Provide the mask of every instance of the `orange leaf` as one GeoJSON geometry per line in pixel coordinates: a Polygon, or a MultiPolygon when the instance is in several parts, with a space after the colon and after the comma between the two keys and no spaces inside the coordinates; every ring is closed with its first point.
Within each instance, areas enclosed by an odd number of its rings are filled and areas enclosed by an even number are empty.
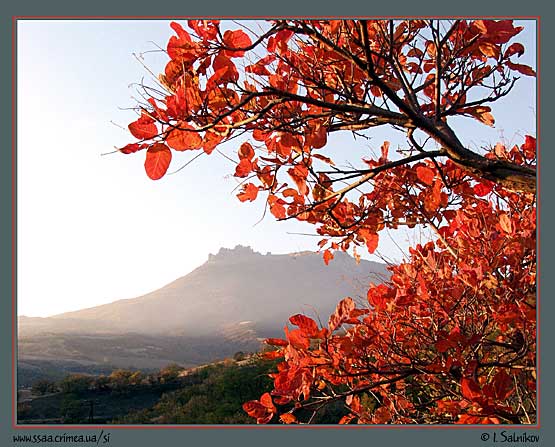
{"type": "Polygon", "coordinates": [[[172,155],[170,149],[165,144],[157,143],[148,148],[146,155],[146,159],[144,164],[147,175],[153,180],[161,179],[166,173],[171,161],[172,155]]]}
{"type": "Polygon", "coordinates": [[[258,187],[251,183],[247,183],[249,184],[244,185],[242,189],[242,193],[236,194],[240,201],[244,202],[248,200],[249,201],[254,201],[257,197],[257,196],[259,189],[258,187]]]}
{"type": "Polygon", "coordinates": [[[525,142],[521,147],[522,150],[527,158],[535,158],[536,154],[536,144],[537,146],[536,138],[526,134],[525,138],[525,142]]]}
{"type": "Polygon", "coordinates": [[[499,400],[505,400],[511,395],[514,390],[513,386],[513,382],[511,378],[505,371],[501,370],[495,376],[493,380],[493,388],[495,393],[495,397],[499,400]]]}
{"type": "Polygon", "coordinates": [[[128,127],[131,133],[135,138],[140,139],[150,139],[154,137],[158,134],[158,130],[156,125],[154,124],[154,120],[146,115],[143,114],[139,119],[129,124],[128,127]]]}
{"type": "Polygon", "coordinates": [[[351,297],[347,297],[338,304],[334,313],[329,319],[328,325],[331,332],[335,330],[345,321],[350,318],[350,314],[353,309],[355,309],[355,304],[351,297]]]}
{"type": "Polygon", "coordinates": [[[374,253],[378,246],[379,242],[379,236],[378,234],[367,229],[364,228],[358,231],[359,236],[363,239],[367,247],[368,253],[374,253]]]}
{"type": "Polygon", "coordinates": [[[268,201],[270,208],[270,212],[278,219],[284,219],[286,216],[286,211],[284,206],[282,205],[286,204],[286,202],[273,195],[268,196],[268,201]]]}
{"type": "Polygon", "coordinates": [[[342,417],[338,423],[339,424],[349,424],[355,417],[354,415],[350,414],[342,417]]]}
{"type": "Polygon", "coordinates": [[[335,257],[334,256],[331,252],[330,250],[325,250],[323,256],[324,261],[327,266],[331,260],[335,257]]]}
{"type": "Polygon", "coordinates": [[[467,399],[471,401],[477,400],[482,397],[482,392],[477,383],[472,380],[465,378],[461,379],[461,391],[463,396],[467,399]]]}
{"type": "Polygon", "coordinates": [[[301,195],[306,195],[308,192],[308,188],[306,184],[306,180],[308,175],[308,168],[303,165],[297,165],[287,171],[288,173],[293,180],[297,186],[301,195]]]}
{"type": "Polygon", "coordinates": [[[286,413],[281,415],[280,416],[280,420],[286,424],[289,424],[297,422],[297,418],[292,414],[290,413],[286,413]]]}
{"type": "Polygon", "coordinates": [[[244,411],[250,416],[256,418],[258,424],[267,423],[271,420],[273,416],[273,412],[268,410],[268,408],[259,401],[255,400],[247,402],[242,405],[244,411]]]}
{"type": "Polygon", "coordinates": [[[335,166],[335,164],[331,158],[324,156],[320,154],[313,154],[312,157],[320,160],[332,166],[335,166]]]}
{"type": "Polygon", "coordinates": [[[242,177],[240,178],[247,177],[252,171],[252,163],[249,159],[245,158],[242,158],[236,167],[235,174],[233,174],[237,177],[242,177]]]}
{"type": "Polygon", "coordinates": [[[223,137],[213,132],[209,131],[207,131],[204,136],[204,137],[202,141],[202,146],[205,153],[210,154],[215,148],[223,139],[223,137]]]}
{"type": "Polygon", "coordinates": [[[251,143],[245,142],[240,147],[238,153],[240,159],[247,159],[249,160],[253,158],[255,154],[254,150],[250,144],[251,143]]]}
{"type": "Polygon", "coordinates": [[[460,112],[468,114],[485,124],[489,126],[493,126],[495,122],[493,115],[490,113],[491,109],[489,106],[476,106],[474,107],[470,107],[460,110],[460,112]]]}
{"type": "Polygon", "coordinates": [[[485,196],[490,193],[493,189],[494,184],[493,183],[486,180],[482,180],[481,182],[474,186],[473,190],[477,196],[481,197],[485,196]]]}
{"type": "Polygon", "coordinates": [[[270,345],[277,346],[287,346],[288,344],[289,343],[285,340],[276,338],[269,338],[265,340],[265,343],[270,345]]]}
{"type": "Polygon", "coordinates": [[[271,395],[267,392],[261,396],[260,401],[262,405],[272,412],[278,411],[277,410],[273,403],[271,395]]]}
{"type": "Polygon", "coordinates": [[[275,350],[277,351],[268,351],[264,352],[261,354],[264,359],[270,360],[274,360],[278,358],[283,358],[284,356],[284,354],[279,350],[275,350]]]}
{"type": "Polygon", "coordinates": [[[316,322],[310,318],[305,316],[301,314],[297,314],[289,318],[289,321],[293,324],[299,327],[303,334],[308,337],[312,337],[317,335],[319,331],[316,322]]]}
{"type": "Polygon", "coordinates": [[[434,171],[430,168],[426,166],[419,166],[416,168],[416,172],[418,179],[427,185],[432,185],[435,175],[434,171]]]}
{"type": "Polygon", "coordinates": [[[296,329],[290,330],[286,327],[285,332],[287,339],[292,346],[299,349],[308,349],[310,345],[310,341],[303,333],[300,329],[296,329]]]}
{"type": "Polygon", "coordinates": [[[389,150],[390,146],[390,142],[385,140],[381,147],[381,160],[387,160],[389,150]]]}
{"type": "Polygon", "coordinates": [[[519,43],[512,43],[507,49],[504,54],[504,57],[507,58],[515,54],[520,57],[525,51],[525,49],[523,45],[519,43]]]}
{"type": "Polygon", "coordinates": [[[241,57],[244,55],[244,51],[237,51],[239,50],[248,47],[252,45],[251,39],[249,37],[244,31],[240,30],[232,31],[229,30],[224,33],[223,42],[225,46],[229,48],[225,52],[227,56],[234,57],[241,57]]]}
{"type": "Polygon", "coordinates": [[[325,146],[327,142],[327,131],[325,127],[318,124],[314,129],[310,129],[306,134],[306,144],[311,147],[317,149],[321,148],[325,146]]]}
{"type": "Polygon", "coordinates": [[[391,418],[391,414],[390,410],[386,407],[384,406],[380,406],[374,413],[372,417],[372,423],[377,424],[384,424],[390,420],[391,418]]]}
{"type": "Polygon", "coordinates": [[[500,215],[499,220],[499,224],[502,230],[510,234],[513,232],[513,228],[511,220],[509,216],[505,213],[504,213],[500,215]]]}
{"type": "Polygon", "coordinates": [[[136,152],[143,148],[141,146],[141,145],[140,145],[136,143],[132,144],[129,144],[124,147],[119,149],[119,151],[125,154],[128,154],[136,152]]]}
{"type": "Polygon", "coordinates": [[[536,76],[536,72],[529,66],[521,64],[511,63],[513,62],[507,62],[507,66],[511,69],[519,72],[524,75],[529,76],[535,77],[536,76]]]}
{"type": "Polygon", "coordinates": [[[486,41],[479,43],[479,49],[480,51],[484,56],[493,58],[497,59],[500,53],[500,50],[498,46],[491,42],[486,41]]]}
{"type": "Polygon", "coordinates": [[[178,125],[179,129],[173,129],[169,134],[166,139],[167,144],[172,148],[179,151],[187,150],[196,149],[200,148],[202,144],[202,139],[199,134],[199,133],[195,131],[193,127],[186,123],[181,123],[178,125]]]}

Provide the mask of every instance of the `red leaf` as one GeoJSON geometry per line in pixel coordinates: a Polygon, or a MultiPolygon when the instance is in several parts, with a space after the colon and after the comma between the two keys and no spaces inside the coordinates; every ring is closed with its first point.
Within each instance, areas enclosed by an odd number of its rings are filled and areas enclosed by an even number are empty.
{"type": "Polygon", "coordinates": [[[299,329],[294,329],[290,331],[286,326],[285,331],[286,337],[290,344],[294,347],[300,349],[308,349],[310,345],[310,342],[308,338],[304,336],[303,332],[299,329]]]}
{"type": "Polygon", "coordinates": [[[214,74],[212,76],[208,81],[207,87],[213,88],[215,84],[216,85],[225,82],[234,82],[238,80],[239,76],[237,69],[234,63],[227,57],[221,53],[214,58],[213,63],[214,74]]]}
{"type": "Polygon", "coordinates": [[[293,324],[299,327],[303,334],[308,337],[312,337],[317,336],[319,331],[318,326],[314,320],[301,314],[297,314],[289,318],[289,321],[293,324]]]}
{"type": "Polygon", "coordinates": [[[181,25],[173,21],[170,25],[179,37],[172,36],[168,42],[167,47],[168,56],[173,59],[179,59],[181,63],[191,65],[197,58],[199,49],[196,43],[192,41],[190,35],[185,31],[181,25]]]}
{"type": "Polygon", "coordinates": [[[217,36],[218,32],[217,24],[218,25],[220,21],[218,20],[188,20],[189,27],[193,29],[201,39],[205,40],[209,40],[213,39],[217,36]]]}
{"type": "Polygon", "coordinates": [[[505,371],[501,370],[495,376],[493,380],[493,388],[495,393],[495,397],[499,400],[504,400],[508,398],[512,394],[513,390],[513,382],[511,378],[505,371]]]}
{"type": "Polygon", "coordinates": [[[435,343],[435,347],[438,352],[443,353],[445,352],[453,346],[452,342],[447,339],[441,339],[435,343]]]}
{"type": "Polygon", "coordinates": [[[276,150],[277,154],[283,157],[289,157],[292,151],[300,152],[301,148],[300,149],[300,144],[296,137],[288,133],[282,133],[276,138],[275,142],[276,150]]]}
{"type": "Polygon", "coordinates": [[[493,189],[494,184],[492,182],[486,181],[482,181],[473,187],[474,191],[477,196],[481,197],[485,196],[490,193],[493,189]]]}
{"type": "Polygon", "coordinates": [[[324,261],[327,266],[329,263],[334,257],[333,252],[332,254],[330,250],[325,250],[323,256],[324,261]]]}
{"type": "Polygon", "coordinates": [[[390,420],[391,418],[391,414],[390,410],[386,407],[384,406],[380,406],[374,413],[372,417],[372,423],[377,424],[384,424],[390,420]]]}
{"type": "Polygon", "coordinates": [[[425,166],[419,166],[416,168],[416,172],[418,179],[427,185],[432,185],[435,175],[434,171],[430,168],[425,166]]]}
{"type": "Polygon", "coordinates": [[[297,418],[292,414],[290,413],[286,413],[281,415],[280,416],[280,420],[286,424],[289,424],[297,422],[297,418]]]}
{"type": "Polygon", "coordinates": [[[512,223],[510,218],[506,213],[502,213],[499,218],[499,224],[502,230],[506,232],[507,233],[512,234],[513,230],[513,228],[512,223]]]}
{"type": "Polygon", "coordinates": [[[269,338],[265,340],[265,343],[274,346],[287,346],[288,344],[289,343],[285,340],[276,338],[269,338]]]}
{"type": "Polygon", "coordinates": [[[271,395],[267,392],[261,396],[260,401],[262,405],[272,412],[278,411],[277,410],[273,403],[271,395]]]}
{"type": "Polygon", "coordinates": [[[246,159],[250,160],[254,157],[255,153],[254,150],[250,144],[251,143],[245,142],[240,147],[238,153],[240,159],[246,159]]]}
{"type": "Polygon", "coordinates": [[[202,141],[202,146],[205,153],[209,154],[220,144],[223,139],[223,137],[211,131],[206,131],[206,132],[202,141]]]}
{"type": "Polygon", "coordinates": [[[233,174],[237,177],[242,177],[240,178],[247,177],[252,171],[252,163],[249,159],[245,158],[242,158],[236,167],[235,174],[233,174]]]}
{"type": "Polygon", "coordinates": [[[139,119],[129,124],[128,127],[131,133],[135,138],[143,140],[150,139],[158,135],[158,130],[155,124],[153,119],[143,114],[139,119]]]}
{"type": "Polygon", "coordinates": [[[508,58],[513,55],[516,54],[520,57],[525,51],[525,49],[523,45],[519,43],[512,43],[506,50],[504,54],[504,58],[508,58]]]}
{"type": "Polygon", "coordinates": [[[461,383],[461,391],[463,396],[467,399],[471,401],[477,400],[481,398],[483,394],[480,388],[477,383],[472,380],[466,378],[462,378],[461,383]]]}
{"type": "Polygon", "coordinates": [[[188,42],[192,42],[190,35],[183,28],[179,23],[171,21],[173,22],[170,23],[170,27],[175,31],[179,38],[184,40],[188,42]]]}
{"type": "Polygon", "coordinates": [[[284,219],[286,216],[286,211],[284,206],[282,205],[286,204],[286,202],[271,194],[268,198],[268,203],[270,207],[270,212],[278,219],[284,219]]]}
{"type": "Polygon", "coordinates": [[[251,183],[247,183],[249,184],[244,185],[241,193],[237,194],[237,196],[241,202],[250,201],[254,201],[257,197],[257,196],[259,189],[258,187],[251,183]]]}
{"type": "Polygon", "coordinates": [[[389,141],[386,141],[382,144],[381,149],[381,160],[385,161],[386,160],[387,160],[390,143],[389,141]]]}
{"type": "Polygon", "coordinates": [[[522,27],[513,27],[513,20],[477,20],[472,24],[484,37],[480,40],[486,39],[492,43],[501,44],[506,43],[523,29],[522,27]]]}
{"type": "Polygon", "coordinates": [[[248,47],[252,45],[251,39],[249,37],[244,31],[240,30],[232,31],[229,30],[224,33],[223,42],[226,47],[230,48],[225,51],[226,55],[232,57],[241,57],[244,55],[244,51],[237,51],[239,50],[248,47]],[[229,50],[231,49],[239,49],[237,50],[229,50]]]}
{"type": "Polygon", "coordinates": [[[363,239],[367,247],[368,253],[374,253],[378,246],[379,242],[379,236],[378,234],[367,229],[364,228],[358,231],[359,236],[363,239]]]}
{"type": "Polygon", "coordinates": [[[293,180],[297,186],[301,195],[306,195],[308,192],[308,188],[306,184],[306,179],[308,175],[308,168],[303,165],[295,165],[294,167],[289,169],[288,173],[293,180]]]}
{"type": "Polygon", "coordinates": [[[250,416],[256,419],[258,424],[267,423],[272,419],[274,412],[269,410],[264,404],[257,400],[253,400],[243,404],[243,410],[250,416]]]}
{"type": "Polygon", "coordinates": [[[493,126],[495,122],[493,115],[490,113],[491,109],[489,106],[475,106],[459,110],[462,113],[468,114],[485,124],[489,126],[493,126]]]}
{"type": "Polygon", "coordinates": [[[144,164],[147,175],[153,180],[161,179],[166,173],[171,161],[172,155],[170,149],[165,144],[157,143],[148,148],[146,155],[146,159],[144,164]]]}
{"type": "Polygon", "coordinates": [[[513,63],[509,61],[506,65],[511,69],[519,72],[524,75],[529,76],[535,77],[536,73],[531,67],[526,65],[513,63]]]}
{"type": "Polygon", "coordinates": [[[311,147],[317,149],[321,148],[325,146],[327,142],[327,130],[323,125],[318,124],[314,129],[311,128],[306,134],[305,138],[306,144],[311,147]]]}
{"type": "Polygon", "coordinates": [[[202,146],[202,139],[198,132],[195,131],[193,127],[186,123],[179,123],[179,129],[173,129],[166,138],[166,143],[172,148],[179,151],[197,149],[202,146]]]}
{"type": "Polygon", "coordinates": [[[485,41],[480,43],[479,44],[479,49],[482,54],[487,57],[495,58],[495,59],[499,58],[500,50],[499,46],[491,42],[485,41]]]}
{"type": "Polygon", "coordinates": [[[136,152],[142,149],[143,149],[140,144],[135,143],[133,144],[129,144],[124,147],[119,149],[119,151],[125,154],[128,154],[136,152]]]}
{"type": "Polygon", "coordinates": [[[526,134],[525,138],[525,142],[522,146],[521,144],[521,148],[523,151],[525,156],[530,159],[535,158],[536,154],[536,146],[537,142],[535,137],[526,134]]]}
{"type": "Polygon", "coordinates": [[[330,332],[335,330],[345,321],[350,318],[351,311],[355,309],[355,304],[351,297],[347,297],[338,304],[334,313],[329,319],[328,323],[330,332]]]}

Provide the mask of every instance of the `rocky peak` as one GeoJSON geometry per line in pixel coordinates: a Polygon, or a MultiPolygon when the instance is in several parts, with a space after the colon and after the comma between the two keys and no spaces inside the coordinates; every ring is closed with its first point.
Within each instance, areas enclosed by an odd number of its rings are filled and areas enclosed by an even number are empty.
{"type": "Polygon", "coordinates": [[[254,251],[251,247],[247,246],[238,245],[231,249],[222,247],[215,256],[214,254],[209,254],[208,261],[211,262],[222,260],[231,260],[236,261],[244,259],[248,259],[257,256],[263,256],[259,253],[254,251]]]}

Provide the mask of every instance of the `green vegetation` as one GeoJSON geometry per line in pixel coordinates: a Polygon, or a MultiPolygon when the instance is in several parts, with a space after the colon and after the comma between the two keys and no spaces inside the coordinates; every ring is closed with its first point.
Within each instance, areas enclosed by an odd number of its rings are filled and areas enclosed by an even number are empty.
{"type": "Polygon", "coordinates": [[[231,361],[215,364],[200,368],[188,376],[190,383],[186,386],[171,393],[164,394],[158,403],[151,408],[131,413],[114,421],[115,423],[134,424],[248,424],[255,422],[242,410],[242,403],[257,398],[259,394],[271,390],[271,380],[268,374],[275,366],[275,362],[257,359],[245,364],[238,364],[231,361]]]}
{"type": "MultiPolygon", "coordinates": [[[[23,392],[18,393],[20,397],[18,404],[18,422],[22,424],[159,424],[252,424],[256,421],[247,415],[242,408],[243,403],[255,399],[272,388],[272,380],[269,374],[276,371],[277,361],[263,359],[256,355],[239,352],[231,359],[191,369],[186,369],[176,364],[170,364],[156,372],[148,373],[142,371],[117,369],[102,375],[70,374],[57,382],[41,379],[33,384],[30,397],[23,398],[23,392]]],[[[343,402],[336,402],[325,407],[314,415],[312,422],[321,424],[334,423],[347,413],[343,402]]],[[[272,422],[279,423],[277,416],[272,422]]]]}
{"type": "Polygon", "coordinates": [[[18,402],[18,423],[107,424],[247,424],[255,422],[242,410],[242,404],[271,389],[270,371],[275,370],[275,362],[242,353],[236,356],[240,361],[229,359],[225,361],[187,370],[176,364],[171,364],[154,373],[117,369],[106,375],[69,374],[57,382],[43,379],[36,381],[31,389],[32,397],[18,402]]]}

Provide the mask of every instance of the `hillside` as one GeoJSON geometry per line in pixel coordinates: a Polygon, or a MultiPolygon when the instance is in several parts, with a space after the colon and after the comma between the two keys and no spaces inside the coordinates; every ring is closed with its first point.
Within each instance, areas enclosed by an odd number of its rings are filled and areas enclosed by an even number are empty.
{"type": "Polygon", "coordinates": [[[264,337],[281,335],[289,317],[301,312],[321,320],[325,324],[339,301],[345,296],[360,297],[370,281],[379,282],[387,276],[385,265],[362,260],[358,265],[353,258],[343,253],[336,253],[335,259],[326,267],[320,254],[309,252],[278,255],[256,253],[251,248],[239,246],[234,249],[222,249],[194,271],[157,290],[140,297],[116,301],[112,303],[46,318],[29,318],[21,315],[18,320],[19,360],[79,361],[90,364],[104,363],[122,367],[160,367],[169,362],[178,362],[187,366],[226,357],[239,350],[256,350],[264,337]]]}

